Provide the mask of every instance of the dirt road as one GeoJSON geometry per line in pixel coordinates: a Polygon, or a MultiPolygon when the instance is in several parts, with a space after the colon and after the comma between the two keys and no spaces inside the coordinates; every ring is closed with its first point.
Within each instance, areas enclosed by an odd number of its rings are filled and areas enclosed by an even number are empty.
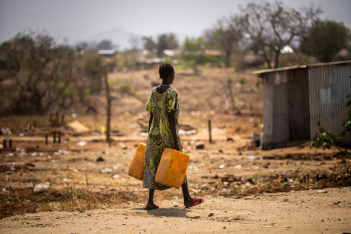
{"type": "Polygon", "coordinates": [[[0,228],[2,233],[133,233],[256,233],[298,233],[351,233],[351,187],[327,189],[322,190],[294,191],[286,193],[264,194],[239,198],[207,197],[205,203],[190,209],[183,209],[182,201],[177,199],[160,202],[160,209],[148,211],[142,210],[142,204],[130,202],[121,208],[104,210],[92,210],[81,213],[77,212],[46,212],[13,216],[0,220],[0,228]],[[197,213],[201,218],[189,218],[186,216],[195,216],[197,213]]]}

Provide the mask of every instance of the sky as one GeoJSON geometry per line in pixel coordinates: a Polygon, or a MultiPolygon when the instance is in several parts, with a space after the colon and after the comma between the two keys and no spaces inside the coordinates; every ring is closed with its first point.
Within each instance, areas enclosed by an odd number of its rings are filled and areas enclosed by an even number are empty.
{"type": "MultiPolygon", "coordinates": [[[[239,13],[238,4],[246,4],[246,0],[145,0],[40,0],[0,0],[0,42],[10,39],[18,33],[27,30],[44,31],[58,40],[67,39],[69,43],[75,43],[79,41],[98,41],[107,37],[122,48],[128,47],[128,38],[130,34],[142,36],[153,36],[155,39],[158,34],[173,32],[182,40],[185,36],[194,37],[201,36],[206,29],[210,28],[219,18],[239,13]]],[[[342,22],[351,29],[351,0],[298,0],[290,1],[284,0],[284,4],[297,9],[302,6],[307,6],[311,3],[322,8],[324,12],[320,18],[342,22]]]]}

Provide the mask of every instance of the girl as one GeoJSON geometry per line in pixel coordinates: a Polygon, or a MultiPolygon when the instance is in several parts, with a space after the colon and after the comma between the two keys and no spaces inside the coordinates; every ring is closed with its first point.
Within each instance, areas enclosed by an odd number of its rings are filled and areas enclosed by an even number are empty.
{"type": "MultiPolygon", "coordinates": [[[[170,187],[156,183],[155,178],[156,172],[163,152],[167,147],[182,152],[182,147],[178,130],[179,106],[179,99],[176,90],[170,87],[175,78],[175,73],[173,67],[168,63],[160,65],[159,70],[159,74],[162,81],[161,85],[153,88],[145,109],[150,112],[149,129],[149,133],[146,145],[143,187],[149,189],[149,199],[145,208],[146,210],[159,208],[153,201],[154,190],[164,190],[170,188],[170,187]]],[[[204,201],[204,198],[190,197],[187,184],[187,176],[185,176],[182,186],[185,207],[188,208],[200,204],[204,201]]]]}

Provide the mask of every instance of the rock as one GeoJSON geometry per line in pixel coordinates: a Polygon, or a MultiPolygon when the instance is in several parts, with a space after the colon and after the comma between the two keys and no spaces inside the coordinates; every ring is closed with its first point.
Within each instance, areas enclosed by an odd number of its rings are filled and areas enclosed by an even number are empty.
{"type": "Polygon", "coordinates": [[[42,183],[35,185],[35,186],[33,190],[33,192],[34,194],[44,192],[48,190],[50,183],[48,182],[44,183],[42,183]]]}
{"type": "Polygon", "coordinates": [[[97,158],[96,162],[101,162],[106,160],[100,156],[101,157],[97,158]]]}
{"type": "Polygon", "coordinates": [[[227,140],[227,142],[231,142],[229,141],[233,142],[234,142],[234,141],[232,137],[228,137],[227,140]]]}
{"type": "Polygon", "coordinates": [[[186,216],[187,218],[200,219],[200,215],[196,213],[188,212],[190,213],[186,213],[186,216]]]}
{"type": "Polygon", "coordinates": [[[292,228],[288,225],[284,225],[283,228],[292,228]]]}
{"type": "Polygon", "coordinates": [[[222,153],[223,155],[223,150],[221,149],[219,149],[219,153],[222,153]]]}
{"type": "Polygon", "coordinates": [[[214,212],[213,214],[212,212],[208,214],[208,217],[210,217],[214,216],[214,212]]]}
{"type": "Polygon", "coordinates": [[[112,176],[113,179],[117,179],[120,178],[120,175],[116,174],[112,176]]]}
{"type": "Polygon", "coordinates": [[[127,146],[123,143],[122,142],[118,145],[122,148],[120,149],[127,149],[127,146]]]}
{"type": "Polygon", "coordinates": [[[204,142],[200,141],[198,142],[196,142],[195,145],[195,149],[204,149],[205,145],[204,146],[204,142]]]}
{"type": "Polygon", "coordinates": [[[224,226],[223,229],[226,229],[226,226],[224,226]]]}
{"type": "Polygon", "coordinates": [[[327,191],[325,190],[317,190],[318,193],[327,193],[327,191]]]}

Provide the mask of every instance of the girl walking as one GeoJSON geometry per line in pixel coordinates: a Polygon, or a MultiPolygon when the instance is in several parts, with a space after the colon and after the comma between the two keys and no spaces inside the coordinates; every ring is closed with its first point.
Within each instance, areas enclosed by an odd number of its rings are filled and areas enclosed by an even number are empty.
{"type": "MultiPolygon", "coordinates": [[[[174,69],[170,64],[164,63],[159,68],[159,73],[162,84],[153,88],[145,109],[150,112],[149,129],[149,133],[146,145],[143,187],[149,189],[149,199],[145,208],[146,210],[158,208],[158,206],[153,203],[154,190],[164,190],[170,188],[170,187],[155,182],[155,176],[163,151],[167,148],[174,149],[182,152],[182,147],[179,135],[178,125],[179,111],[179,98],[175,89],[170,86],[175,80],[175,74],[174,69]]],[[[181,187],[183,192],[184,204],[186,208],[201,204],[205,198],[191,197],[188,190],[187,179],[186,174],[181,187]]]]}

